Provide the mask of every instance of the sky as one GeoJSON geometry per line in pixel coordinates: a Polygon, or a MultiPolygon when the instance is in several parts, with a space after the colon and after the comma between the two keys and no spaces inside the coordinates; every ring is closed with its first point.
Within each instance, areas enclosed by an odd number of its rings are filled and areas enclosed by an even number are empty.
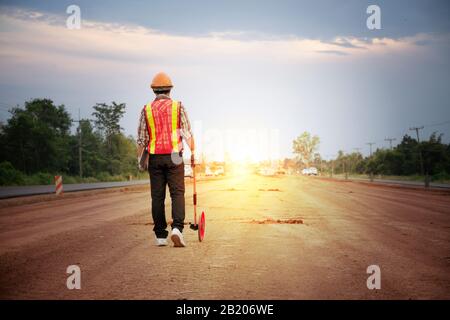
{"type": "Polygon", "coordinates": [[[8,119],[8,109],[34,98],[50,98],[57,104],[64,104],[73,117],[91,118],[94,103],[117,101],[126,103],[127,111],[121,123],[126,134],[135,136],[140,111],[144,104],[154,99],[149,84],[154,74],[164,70],[174,81],[173,98],[182,101],[189,115],[199,147],[211,159],[224,158],[226,154],[236,160],[292,157],[292,140],[305,130],[321,138],[319,151],[325,159],[332,158],[340,149],[350,153],[359,147],[366,156],[369,152],[368,142],[376,142],[374,148],[386,148],[390,144],[384,138],[396,138],[394,145],[414,126],[426,126],[419,134],[425,139],[433,132],[443,133],[445,142],[450,142],[450,59],[450,2],[445,1],[144,1],[0,1],[0,121],[8,119]],[[369,30],[366,25],[368,5],[379,5],[381,12],[381,30],[369,30]],[[78,5],[81,12],[81,29],[69,29],[66,25],[68,5],[78,5]]]}

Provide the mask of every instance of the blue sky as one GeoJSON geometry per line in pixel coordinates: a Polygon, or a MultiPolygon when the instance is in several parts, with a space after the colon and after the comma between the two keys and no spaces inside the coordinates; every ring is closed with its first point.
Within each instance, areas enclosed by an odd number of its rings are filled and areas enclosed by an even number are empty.
{"type": "Polygon", "coordinates": [[[354,0],[334,1],[317,0],[313,1],[290,0],[286,1],[231,0],[225,1],[195,0],[184,0],[172,1],[168,0],[92,1],[53,0],[41,1],[2,1],[3,6],[17,6],[59,14],[72,4],[76,4],[83,8],[83,14],[86,19],[106,22],[133,23],[170,33],[200,35],[215,31],[251,31],[276,35],[293,35],[310,38],[331,39],[337,35],[374,37],[374,33],[363,27],[367,16],[365,10],[369,4],[377,4],[382,8],[384,29],[376,32],[376,36],[400,37],[423,32],[446,32],[450,31],[449,6],[448,1],[444,0],[419,1],[415,0],[377,1],[354,0]]]}
{"type": "Polygon", "coordinates": [[[375,141],[378,147],[386,147],[385,137],[396,137],[398,142],[411,125],[431,124],[422,133],[425,137],[435,130],[444,133],[444,140],[450,141],[450,124],[435,125],[450,119],[449,97],[450,67],[450,3],[446,1],[150,1],[0,1],[0,103],[0,119],[7,118],[6,107],[37,97],[50,97],[57,103],[64,103],[75,117],[80,109],[83,117],[90,117],[92,104],[114,100],[127,103],[128,111],[122,123],[126,133],[135,135],[138,111],[153,96],[148,86],[153,74],[161,70],[167,71],[175,81],[174,97],[183,101],[199,134],[204,136],[205,151],[222,145],[224,150],[249,157],[248,144],[258,145],[255,152],[265,155],[273,146],[279,156],[290,156],[292,138],[306,130],[321,137],[321,155],[334,155],[340,148],[349,152],[359,146],[368,154],[366,142],[375,141]],[[65,29],[66,9],[71,3],[81,7],[82,27],[79,31],[65,29]],[[382,30],[366,29],[366,9],[369,4],[378,4],[381,9],[382,30]],[[268,147],[262,140],[274,140],[268,147]]]}

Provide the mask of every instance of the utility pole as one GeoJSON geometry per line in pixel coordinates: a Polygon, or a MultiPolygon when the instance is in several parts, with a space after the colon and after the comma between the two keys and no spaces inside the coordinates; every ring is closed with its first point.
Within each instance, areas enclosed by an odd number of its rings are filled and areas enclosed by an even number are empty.
{"type": "Polygon", "coordinates": [[[410,130],[412,131],[416,131],[417,141],[418,142],[419,154],[420,166],[421,174],[423,177],[424,173],[424,167],[422,154],[420,145],[419,130],[425,129],[424,128],[424,126],[419,126],[421,127],[411,127],[410,130]]]}
{"type": "Polygon", "coordinates": [[[415,131],[416,131],[416,134],[418,143],[420,143],[419,134],[419,130],[425,129],[424,128],[424,126],[419,126],[421,127],[412,127],[408,130],[415,131]]]}
{"type": "Polygon", "coordinates": [[[331,177],[333,177],[334,171],[334,159],[332,159],[331,162],[331,167],[332,165],[331,170],[331,177]]]}
{"type": "Polygon", "coordinates": [[[348,177],[348,169],[347,158],[344,159],[344,164],[345,178],[347,181],[348,177]]]}
{"type": "Polygon", "coordinates": [[[331,178],[333,177],[334,171],[334,157],[335,155],[334,155],[329,154],[325,155],[325,157],[331,159],[329,160],[328,161],[327,166],[327,170],[331,170],[330,171],[329,173],[331,178]],[[330,167],[331,164],[331,169],[330,167]]]}
{"type": "Polygon", "coordinates": [[[83,176],[82,167],[82,130],[81,125],[80,108],[78,111],[78,121],[74,121],[77,122],[78,122],[79,126],[78,125],[79,141],[78,147],[79,161],[79,176],[81,177],[83,176]]]}
{"type": "Polygon", "coordinates": [[[346,181],[348,178],[348,174],[347,169],[348,171],[348,165],[347,161],[348,155],[344,149],[343,152],[343,157],[342,161],[343,169],[343,173],[346,181]]]}
{"type": "Polygon", "coordinates": [[[82,132],[81,123],[82,121],[80,115],[80,109],[79,107],[78,114],[78,120],[72,120],[72,122],[78,122],[78,130],[79,140],[78,146],[79,164],[79,176],[81,177],[83,176],[82,165],[82,132]]]}
{"type": "MultiPolygon", "coordinates": [[[[365,143],[370,146],[370,157],[372,157],[372,145],[376,144],[373,142],[368,142],[370,143],[365,143]]],[[[370,175],[370,180],[372,183],[373,179],[373,173],[371,170],[370,175]]]]}
{"type": "Polygon", "coordinates": [[[370,156],[372,156],[372,145],[377,144],[374,142],[367,142],[369,143],[365,143],[370,146],[370,156]]]}
{"type": "MultiPolygon", "coordinates": [[[[361,151],[360,153],[361,148],[359,147],[355,147],[357,148],[353,148],[356,152],[357,154],[361,155],[361,151]]],[[[352,165],[350,173],[352,173],[352,169],[356,169],[356,165],[354,161],[352,161],[352,165]]]]}
{"type": "Polygon", "coordinates": [[[396,141],[396,138],[385,138],[385,141],[389,141],[390,145],[390,149],[392,150],[393,149],[392,145],[392,141],[396,141]]]}
{"type": "Polygon", "coordinates": [[[83,176],[82,167],[82,132],[81,123],[80,112],[80,108],[78,113],[79,117],[79,129],[80,127],[79,134],[79,174],[81,178],[83,176]]]}
{"type": "Polygon", "coordinates": [[[95,120],[87,119],[83,119],[82,121],[80,114],[80,109],[79,107],[78,114],[78,120],[72,120],[72,122],[76,122],[78,123],[78,127],[79,141],[78,145],[79,165],[79,176],[81,177],[83,176],[82,163],[82,130],[81,123],[84,122],[92,122],[95,120]]]}

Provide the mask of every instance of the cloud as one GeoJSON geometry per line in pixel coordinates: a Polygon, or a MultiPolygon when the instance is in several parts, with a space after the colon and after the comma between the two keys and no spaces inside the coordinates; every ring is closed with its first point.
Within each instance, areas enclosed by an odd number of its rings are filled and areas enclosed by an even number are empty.
{"type": "Polygon", "coordinates": [[[329,54],[334,55],[345,56],[349,54],[347,53],[342,51],[334,50],[319,50],[316,52],[324,54],[329,54]]]}
{"type": "Polygon", "coordinates": [[[437,99],[447,102],[445,88],[450,40],[448,35],[419,34],[401,38],[380,37],[376,38],[337,36],[333,39],[302,38],[291,35],[282,36],[235,30],[228,30],[192,36],[172,34],[138,25],[98,22],[83,19],[81,30],[67,30],[65,15],[52,15],[42,12],[13,9],[5,10],[0,5],[0,90],[4,100],[20,103],[32,97],[48,97],[72,107],[75,115],[81,107],[81,114],[88,115],[93,111],[89,108],[96,102],[124,101],[129,108],[122,125],[128,132],[135,135],[138,115],[142,105],[151,95],[148,84],[153,74],[161,70],[168,72],[176,82],[176,95],[187,105],[192,121],[201,120],[205,128],[247,127],[279,129],[285,140],[284,150],[291,150],[290,140],[301,129],[315,131],[329,141],[329,149],[335,148],[340,133],[345,141],[341,124],[348,120],[348,114],[355,114],[369,122],[360,121],[361,130],[391,118],[393,106],[409,106],[400,114],[411,116],[411,104],[431,105],[428,100],[437,99]],[[430,66],[439,68],[435,77],[430,66]]]}
{"type": "Polygon", "coordinates": [[[422,40],[417,40],[415,43],[416,45],[421,46],[426,46],[432,44],[432,41],[428,39],[424,39],[422,40]]]}
{"type": "Polygon", "coordinates": [[[342,48],[361,49],[367,49],[365,45],[369,42],[365,41],[355,38],[348,38],[338,37],[333,40],[335,41],[330,41],[326,42],[326,43],[341,47],[342,48]]]}
{"type": "Polygon", "coordinates": [[[209,63],[231,63],[253,62],[272,63],[291,64],[304,62],[308,63],[333,59],[339,56],[345,57],[418,50],[419,44],[429,40],[426,36],[398,39],[381,38],[377,39],[366,39],[339,37],[329,42],[313,39],[298,38],[291,36],[280,38],[258,34],[251,34],[240,31],[212,33],[201,36],[184,36],[174,35],[136,25],[129,25],[82,20],[82,28],[78,30],[68,30],[65,25],[65,17],[40,12],[15,9],[11,9],[0,12],[0,44],[2,48],[0,55],[4,66],[11,63],[42,64],[56,65],[60,69],[83,72],[83,68],[94,70],[114,65],[124,67],[139,64],[186,64],[203,65],[209,63]],[[74,68],[72,63],[82,63],[83,67],[74,68]]]}

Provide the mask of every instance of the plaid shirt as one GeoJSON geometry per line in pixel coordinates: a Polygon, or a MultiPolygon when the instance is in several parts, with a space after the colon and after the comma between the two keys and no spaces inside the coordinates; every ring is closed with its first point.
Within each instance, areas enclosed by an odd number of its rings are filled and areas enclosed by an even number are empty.
{"type": "MultiPolygon", "coordinates": [[[[147,147],[150,139],[146,122],[145,105],[141,112],[140,117],[138,129],[137,144],[142,147],[147,147]]],[[[193,136],[192,133],[190,123],[186,112],[184,107],[180,101],[180,133],[182,137],[187,140],[193,136]]],[[[171,99],[167,95],[159,94],[154,100],[165,99],[171,99]]]]}

